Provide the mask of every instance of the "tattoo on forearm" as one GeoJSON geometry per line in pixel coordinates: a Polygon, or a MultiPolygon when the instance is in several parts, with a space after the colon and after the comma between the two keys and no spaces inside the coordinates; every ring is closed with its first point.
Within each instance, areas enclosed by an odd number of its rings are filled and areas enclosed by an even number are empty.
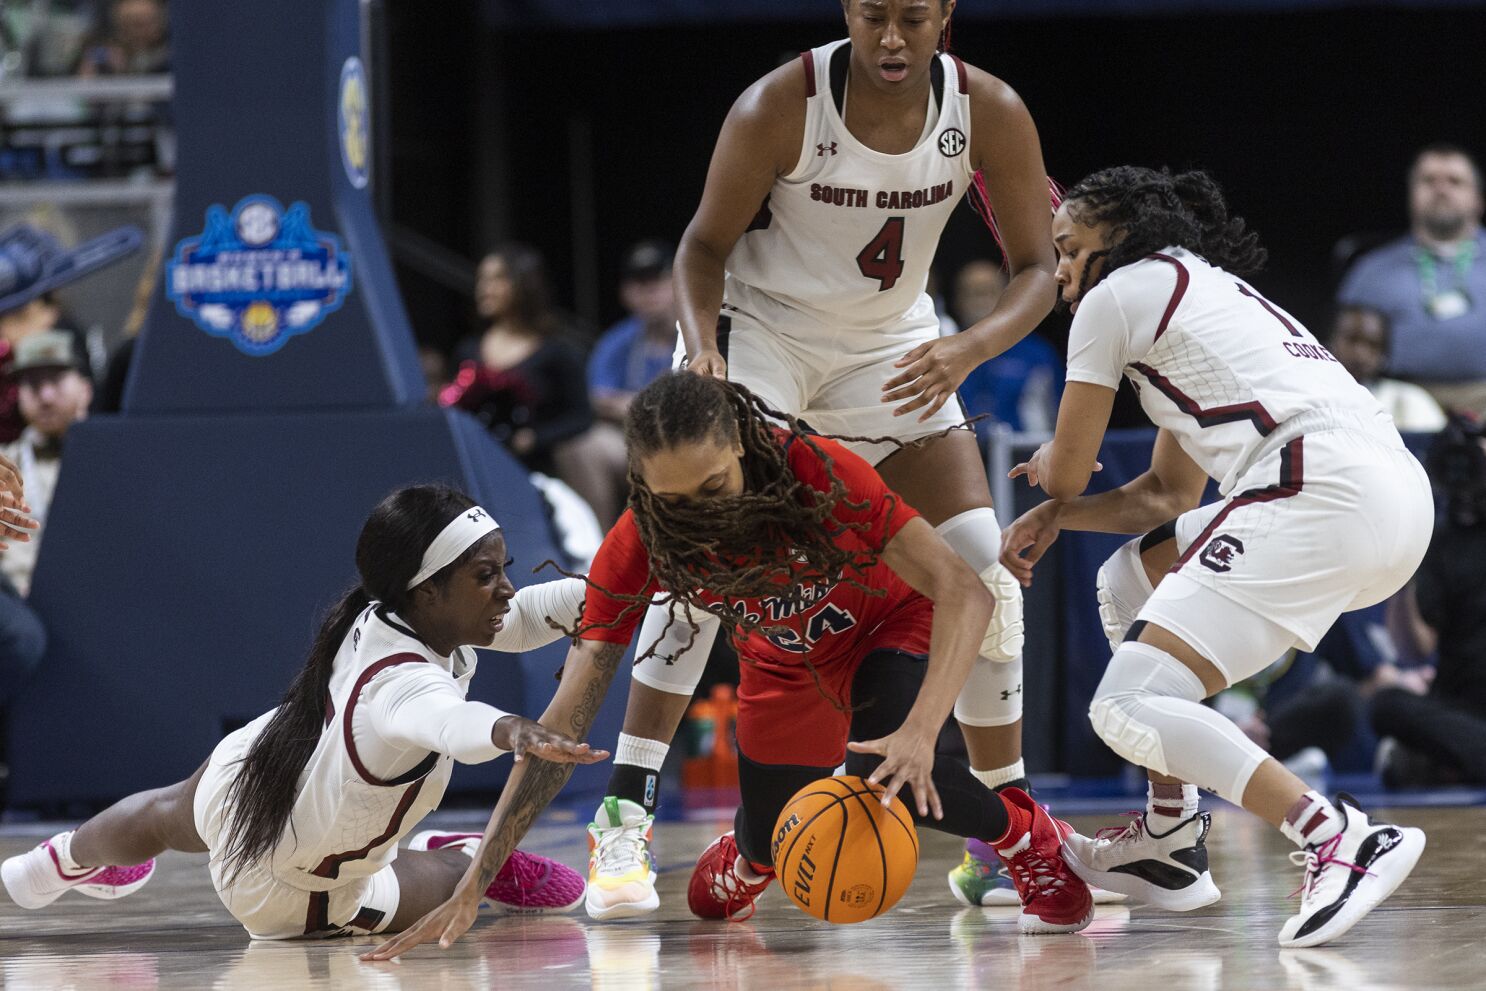
{"type": "MultiPolygon", "coordinates": [[[[545,761],[528,753],[525,770],[505,814],[481,855],[479,889],[483,891],[488,886],[519,841],[571,776],[575,765],[545,761]]],[[[579,742],[585,738],[606,695],[625,649],[623,644],[602,644],[590,658],[592,674],[572,712],[570,735],[579,742]]]]}

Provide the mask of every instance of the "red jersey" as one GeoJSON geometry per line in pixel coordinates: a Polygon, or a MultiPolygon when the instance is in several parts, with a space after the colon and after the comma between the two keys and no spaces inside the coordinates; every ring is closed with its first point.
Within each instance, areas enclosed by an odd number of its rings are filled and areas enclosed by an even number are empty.
{"type": "MultiPolygon", "coordinates": [[[[799,656],[809,650],[812,665],[821,669],[836,660],[851,657],[877,627],[906,608],[915,609],[927,602],[889,567],[879,559],[854,571],[852,577],[869,588],[885,591],[876,596],[841,581],[816,586],[804,598],[804,616],[797,615],[796,604],[782,597],[749,598],[736,602],[752,620],[785,629],[750,632],[733,641],[739,655],[762,667],[799,668],[799,656]]],[[[840,523],[865,527],[845,530],[836,538],[842,547],[867,555],[890,539],[919,514],[888,488],[869,463],[831,439],[811,438],[833,461],[833,472],[845,487],[844,498],[838,501],[831,516],[840,523]]],[[[648,557],[630,509],[626,511],[605,539],[588,574],[593,584],[618,594],[650,596],[665,590],[651,577],[648,557]]],[[[611,628],[600,625],[615,621],[627,604],[590,586],[584,603],[582,639],[628,644],[645,610],[636,609],[620,624],[611,628]]],[[[820,493],[828,493],[833,485],[825,463],[810,445],[783,433],[788,466],[798,480],[820,493]]],[[[711,606],[726,600],[706,594],[704,601],[711,606]]]]}

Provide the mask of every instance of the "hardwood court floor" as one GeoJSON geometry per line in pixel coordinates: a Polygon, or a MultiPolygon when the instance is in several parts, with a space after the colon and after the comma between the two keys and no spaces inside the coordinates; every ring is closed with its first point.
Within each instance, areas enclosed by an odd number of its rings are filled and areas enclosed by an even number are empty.
{"type": "MultiPolygon", "coordinates": [[[[25,913],[0,894],[0,987],[10,991],[201,989],[522,989],[825,989],[863,991],[892,988],[1099,989],[1103,991],[1202,991],[1293,988],[1308,991],[1486,988],[1486,808],[1406,809],[1389,818],[1427,830],[1429,846],[1411,880],[1340,942],[1313,950],[1281,951],[1274,941],[1300,874],[1284,858],[1291,848],[1276,834],[1236,810],[1221,808],[1209,841],[1222,902],[1186,916],[1105,905],[1085,933],[1069,936],[1019,937],[1013,909],[966,909],[951,901],[943,875],[960,857],[956,840],[924,831],[924,854],[914,886],[896,909],[874,922],[841,928],[817,922],[795,909],[775,890],[766,894],[753,921],[731,924],[696,921],[685,908],[690,862],[720,828],[717,824],[663,823],[656,827],[662,909],[649,919],[594,924],[581,914],[543,918],[485,918],[449,951],[421,947],[398,964],[362,965],[355,954],[370,939],[253,944],[222,908],[210,886],[202,856],[167,855],[151,884],[126,900],[107,904],[69,893],[48,909],[25,913]]],[[[585,852],[580,824],[548,819],[525,846],[581,867],[585,852]]],[[[0,833],[0,857],[35,844],[40,829],[0,833]]],[[[1074,822],[1086,830],[1112,821],[1079,817],[1074,822]]]]}

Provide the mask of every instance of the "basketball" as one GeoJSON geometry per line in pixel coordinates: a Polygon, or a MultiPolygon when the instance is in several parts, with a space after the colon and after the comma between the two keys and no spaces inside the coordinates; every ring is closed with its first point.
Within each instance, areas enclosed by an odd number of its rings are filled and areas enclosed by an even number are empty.
{"type": "Polygon", "coordinates": [[[852,924],[873,918],[892,908],[907,890],[917,867],[920,840],[905,804],[895,796],[889,809],[880,805],[881,786],[870,785],[858,775],[822,778],[797,792],[780,812],[771,851],[777,875],[787,896],[806,913],[830,923],[852,924]]]}

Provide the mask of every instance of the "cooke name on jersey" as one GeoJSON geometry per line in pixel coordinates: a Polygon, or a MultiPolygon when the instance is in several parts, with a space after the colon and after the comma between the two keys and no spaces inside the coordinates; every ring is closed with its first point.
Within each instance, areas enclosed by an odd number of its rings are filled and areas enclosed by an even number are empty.
{"type": "Polygon", "coordinates": [[[871,190],[812,183],[810,187],[810,199],[834,206],[861,208],[866,208],[870,203],[878,209],[898,210],[928,207],[953,198],[955,194],[954,181],[950,180],[935,186],[914,190],[871,190]]]}

